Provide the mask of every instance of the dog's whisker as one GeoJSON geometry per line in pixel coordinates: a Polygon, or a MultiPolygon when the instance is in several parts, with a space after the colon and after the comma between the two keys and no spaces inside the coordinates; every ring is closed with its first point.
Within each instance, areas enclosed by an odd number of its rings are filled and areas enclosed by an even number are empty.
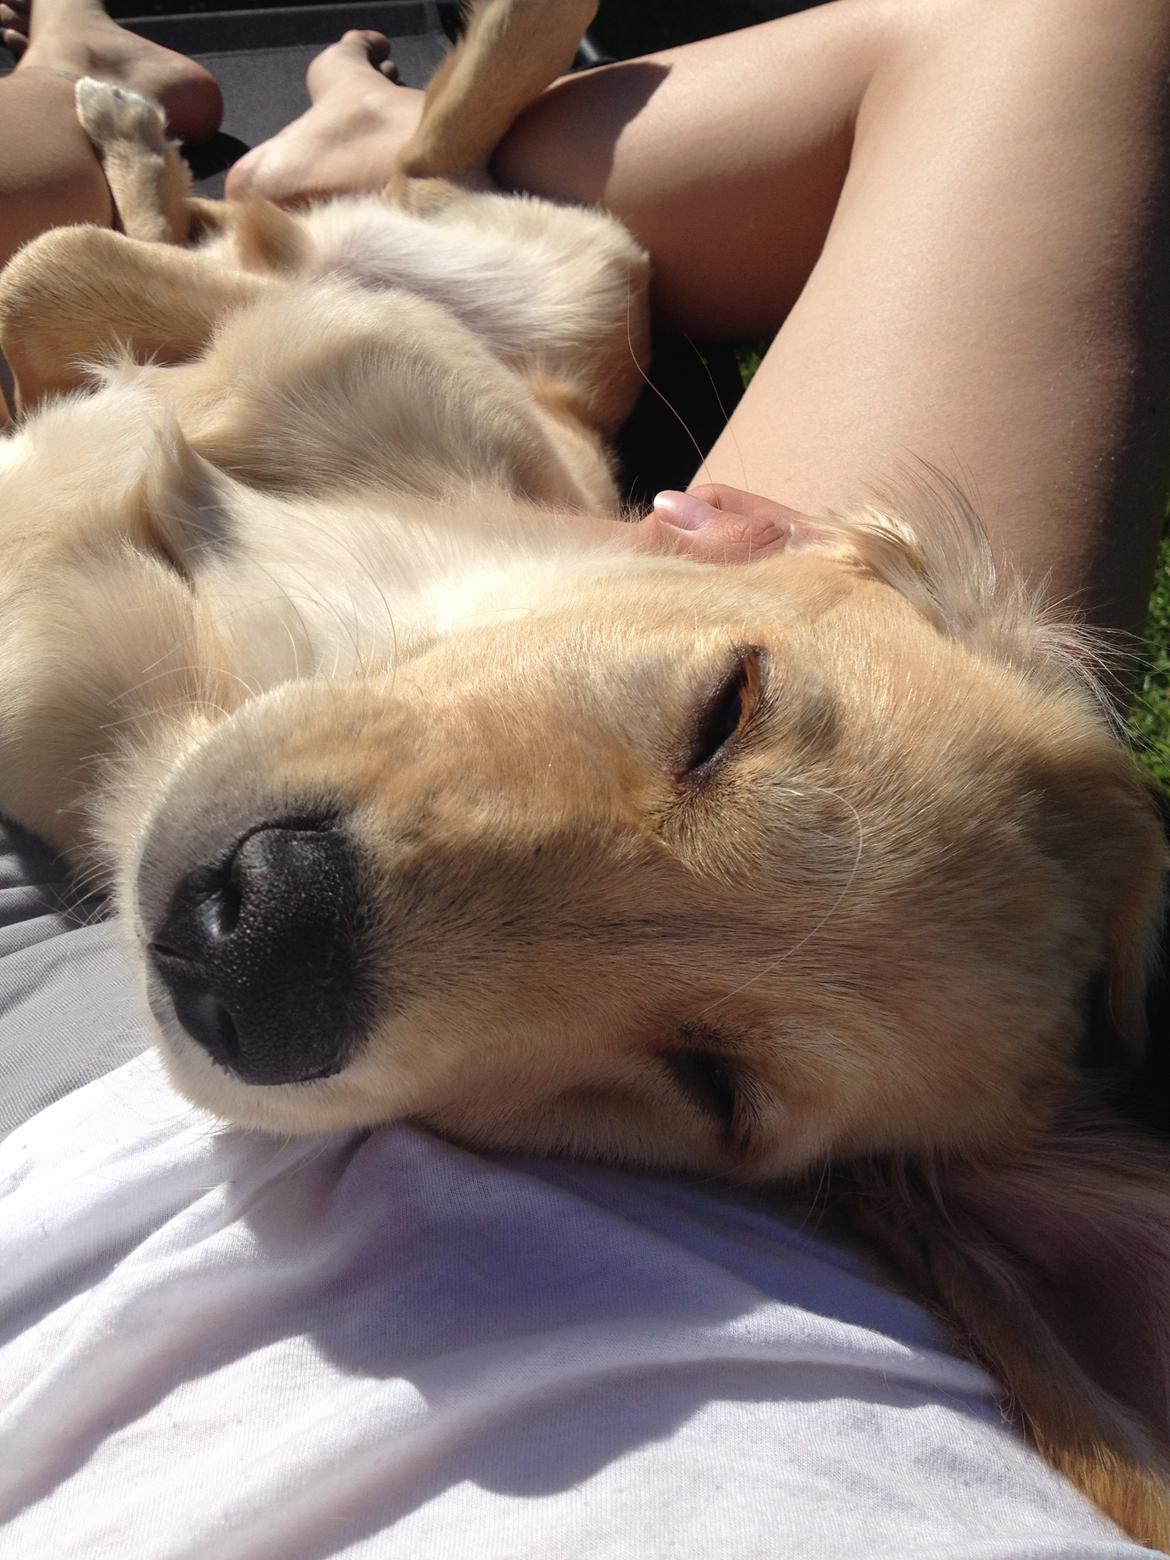
{"type": "MultiPolygon", "coordinates": [[[[112,721],[103,722],[100,729],[104,731],[116,731],[121,728],[148,725],[162,715],[178,713],[196,715],[216,707],[203,700],[189,697],[146,707],[112,721]]],[[[101,759],[106,755],[96,752],[86,761],[93,762],[101,759]]]]}
{"type": "MultiPolygon", "coordinates": [[[[221,666],[204,663],[185,663],[153,674],[140,680],[111,698],[110,703],[114,705],[123,703],[154,683],[167,678],[182,676],[205,677],[213,682],[219,679],[235,682],[244,690],[248,697],[255,697],[255,690],[244,676],[221,666]]],[[[192,696],[193,702],[198,702],[198,694],[192,696]]]]}

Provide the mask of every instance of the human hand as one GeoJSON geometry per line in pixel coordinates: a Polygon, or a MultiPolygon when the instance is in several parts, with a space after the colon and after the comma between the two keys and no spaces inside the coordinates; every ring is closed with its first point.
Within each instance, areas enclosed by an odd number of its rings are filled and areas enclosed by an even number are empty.
{"type": "Polygon", "coordinates": [[[809,529],[808,516],[770,499],[719,483],[696,487],[688,492],[665,490],[655,497],[652,512],[639,523],[645,546],[654,551],[681,552],[709,563],[739,563],[751,561],[784,548],[797,531],[809,529]]]}

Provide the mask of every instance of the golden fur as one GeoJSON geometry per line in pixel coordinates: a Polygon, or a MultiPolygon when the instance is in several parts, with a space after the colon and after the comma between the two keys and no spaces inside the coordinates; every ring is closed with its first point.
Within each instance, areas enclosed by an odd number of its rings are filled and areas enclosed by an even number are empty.
{"type": "Polygon", "coordinates": [[[414,1116],[464,1140],[770,1181],[833,1172],[841,1200],[1000,1381],[1041,1452],[1138,1539],[1168,1547],[1170,1194],[1165,1153],[1095,1113],[1075,1067],[1091,980],[1108,979],[1120,1063],[1141,1059],[1143,985],[1162,910],[1168,854],[1137,769],[1110,729],[1078,639],[993,568],[976,520],[949,493],[922,489],[919,518],[876,513],[796,526],[783,552],[722,571],[638,551],[633,538],[590,519],[616,505],[604,439],[631,405],[646,337],[644,256],[608,217],[490,193],[481,172],[501,129],[555,70],[592,7],[545,0],[536,32],[517,27],[534,0],[488,0],[438,86],[387,200],[338,203],[295,217],[258,205],[233,213],[186,201],[150,106],[93,84],[78,94],[133,235],[63,229],[28,245],[0,279],[0,320],[26,416],[0,447],[0,809],[53,842],[79,870],[108,883],[141,958],[181,876],[258,819],[325,810],[343,819],[363,863],[364,913],[376,936],[377,1019],[351,1063],[309,1084],[247,1085],[192,1044],[143,956],[161,1046],[177,1088],[227,1119],[280,1132],[312,1132],[414,1116]],[[431,258],[387,286],[380,233],[431,258]],[[548,52],[513,78],[508,54],[537,35],[548,52]],[[351,241],[370,273],[346,271],[351,241]]]}

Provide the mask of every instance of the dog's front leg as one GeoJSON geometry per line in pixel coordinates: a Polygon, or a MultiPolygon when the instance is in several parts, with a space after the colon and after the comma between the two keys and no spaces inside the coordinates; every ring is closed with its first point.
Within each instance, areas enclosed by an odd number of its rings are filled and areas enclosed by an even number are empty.
{"type": "Polygon", "coordinates": [[[119,84],[84,77],[77,83],[75,101],[79,120],[98,153],[124,234],[138,239],[182,245],[189,240],[194,212],[189,200],[191,175],[175,144],[166,140],[164,112],[157,103],[119,84]]]}

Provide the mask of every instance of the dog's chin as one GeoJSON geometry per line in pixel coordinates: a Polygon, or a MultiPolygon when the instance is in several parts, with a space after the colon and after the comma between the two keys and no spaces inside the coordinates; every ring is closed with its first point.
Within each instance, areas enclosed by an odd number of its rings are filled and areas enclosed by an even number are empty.
{"type": "Polygon", "coordinates": [[[296,1083],[268,1085],[245,1083],[196,1045],[179,1025],[166,995],[159,990],[147,989],[155,1028],[155,1043],[171,1085],[191,1103],[231,1126],[286,1136],[310,1136],[369,1127],[400,1119],[411,1112],[404,1098],[400,1108],[380,1089],[376,1097],[361,1077],[361,1064],[353,1064],[332,1076],[296,1083]]]}

